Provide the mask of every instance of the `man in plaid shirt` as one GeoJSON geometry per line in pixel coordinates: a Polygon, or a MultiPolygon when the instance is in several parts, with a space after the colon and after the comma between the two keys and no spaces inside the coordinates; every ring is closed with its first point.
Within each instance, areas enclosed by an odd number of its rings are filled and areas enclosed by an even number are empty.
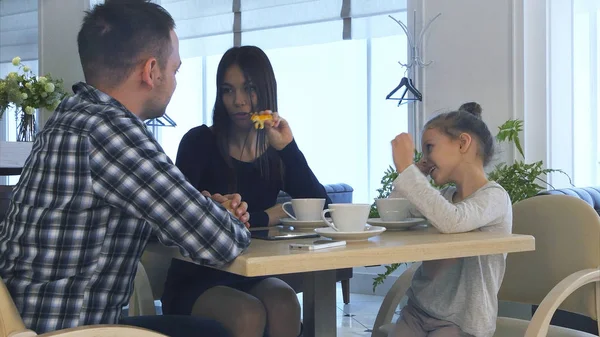
{"type": "Polygon", "coordinates": [[[38,135],[15,190],[4,222],[0,224],[0,275],[6,284],[27,327],[39,333],[88,324],[120,323],[143,326],[169,335],[196,336],[202,333],[211,336],[226,334],[220,326],[196,317],[174,316],[131,317],[120,320],[121,308],[127,304],[131,294],[137,264],[151,234],[155,234],[164,245],[179,247],[182,254],[199,263],[218,266],[232,261],[249,246],[250,234],[246,227],[249,217],[239,196],[207,198],[188,183],[145,127],[143,120],[162,116],[176,86],[175,75],[181,63],[173,19],[161,6],[142,0],[112,0],[87,13],[78,36],[79,52],[86,82],[73,85],[75,95],[64,100],[38,135]]]}

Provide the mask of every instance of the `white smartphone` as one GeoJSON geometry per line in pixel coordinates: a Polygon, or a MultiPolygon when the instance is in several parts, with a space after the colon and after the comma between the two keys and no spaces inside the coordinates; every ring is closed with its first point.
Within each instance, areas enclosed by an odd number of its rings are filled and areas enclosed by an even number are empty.
{"type": "Polygon", "coordinates": [[[312,243],[290,243],[289,247],[290,249],[309,250],[309,251],[322,249],[329,248],[344,246],[346,245],[346,241],[341,241],[321,240],[317,240],[312,243]]]}

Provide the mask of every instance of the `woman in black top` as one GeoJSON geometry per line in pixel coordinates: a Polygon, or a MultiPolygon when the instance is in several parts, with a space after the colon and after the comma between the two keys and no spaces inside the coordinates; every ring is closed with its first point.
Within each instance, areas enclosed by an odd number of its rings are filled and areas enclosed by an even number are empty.
{"type": "MultiPolygon", "coordinates": [[[[277,196],[281,189],[295,198],[328,198],[324,188],[316,178],[294,140],[289,124],[277,114],[277,90],[273,69],[265,53],[259,48],[252,46],[230,48],[220,61],[217,72],[217,84],[218,92],[214,107],[212,127],[202,125],[191,130],[182,138],[177,156],[176,164],[198,190],[224,194],[240,193],[248,204],[251,225],[257,227],[277,225],[286,215],[280,204],[276,204],[277,196]],[[267,121],[263,130],[255,129],[249,113],[273,110],[273,122],[267,121]]],[[[162,300],[164,314],[193,314],[218,320],[235,336],[247,336],[294,337],[300,334],[300,306],[295,293],[291,287],[279,279],[260,277],[248,278],[178,260],[173,260],[168,275],[162,300]]]]}

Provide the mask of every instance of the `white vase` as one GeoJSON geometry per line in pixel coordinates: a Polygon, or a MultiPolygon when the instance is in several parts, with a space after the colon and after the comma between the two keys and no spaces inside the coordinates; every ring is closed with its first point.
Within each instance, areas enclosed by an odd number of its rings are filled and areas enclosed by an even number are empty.
{"type": "Polygon", "coordinates": [[[37,110],[32,113],[34,114],[28,114],[23,110],[21,108],[17,114],[17,134],[16,138],[17,142],[33,142],[35,138],[37,131],[37,123],[36,118],[37,110]]]}

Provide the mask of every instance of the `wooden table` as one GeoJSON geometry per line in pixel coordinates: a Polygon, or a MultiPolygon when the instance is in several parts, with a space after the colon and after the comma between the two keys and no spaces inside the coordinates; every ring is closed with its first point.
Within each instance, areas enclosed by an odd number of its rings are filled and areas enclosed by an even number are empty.
{"type": "Polygon", "coordinates": [[[20,175],[22,171],[22,168],[20,167],[0,167],[0,176],[11,176],[20,175]]]}
{"type": "MultiPolygon", "coordinates": [[[[361,242],[350,242],[344,247],[333,248],[314,251],[289,250],[289,242],[303,242],[308,243],[316,239],[299,239],[275,241],[253,240],[247,251],[226,267],[220,268],[229,272],[245,276],[264,276],[289,273],[306,272],[304,281],[303,304],[304,337],[336,336],[336,307],[335,270],[341,268],[464,257],[494,254],[530,251],[535,250],[535,241],[533,236],[484,232],[473,232],[457,234],[441,234],[431,226],[407,231],[386,231],[380,236],[361,242]]],[[[192,261],[180,255],[179,250],[165,247],[157,243],[151,243],[146,249],[187,261],[192,261]]]]}

